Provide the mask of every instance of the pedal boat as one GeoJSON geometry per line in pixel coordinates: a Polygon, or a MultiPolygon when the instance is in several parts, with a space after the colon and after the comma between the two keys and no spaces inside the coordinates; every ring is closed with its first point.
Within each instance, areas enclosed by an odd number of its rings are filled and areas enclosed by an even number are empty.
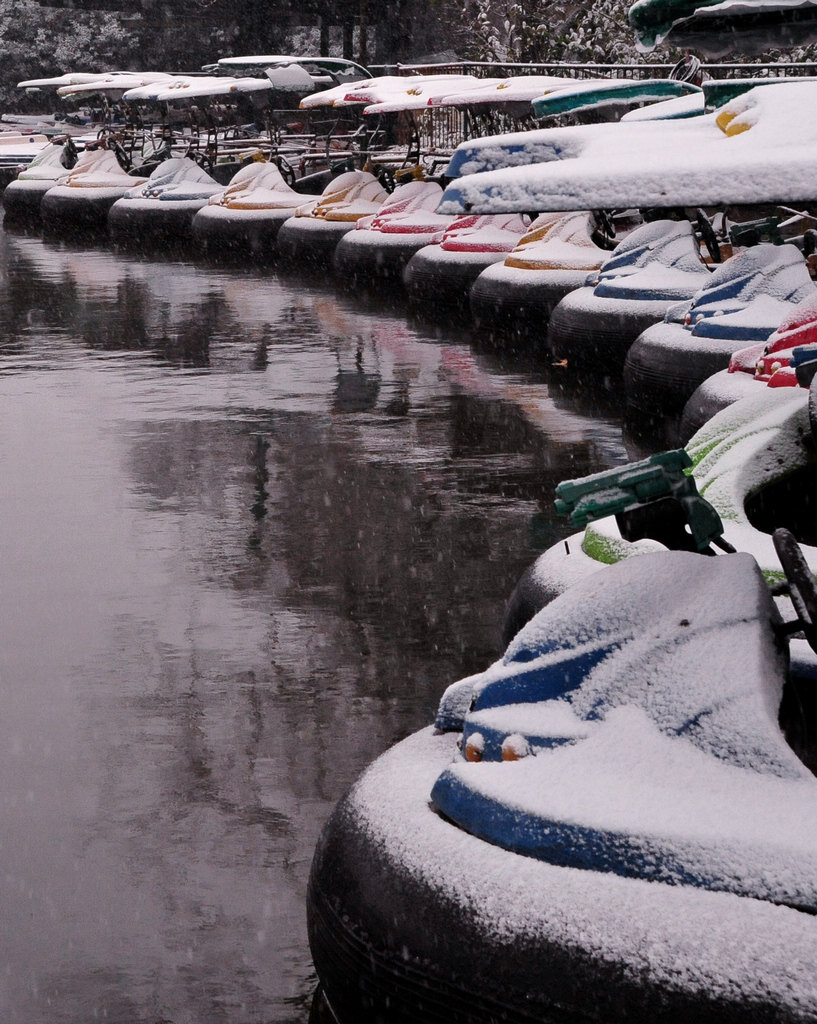
{"type": "Polygon", "coordinates": [[[765,342],[777,327],[799,304],[813,296],[815,288],[802,253],[796,245],[761,243],[737,253],[718,266],[707,282],[686,306],[680,305],[668,310],[664,320],[642,332],[630,348],[624,364],[624,381],[627,405],[634,409],[665,414],[681,413],[696,388],[715,372],[727,368],[732,354],[754,342],[765,342]]]}
{"type": "Polygon", "coordinates": [[[352,230],[359,219],[376,214],[387,197],[387,193],[377,178],[368,171],[345,171],[332,180],[317,199],[302,204],[280,227],[277,238],[278,256],[293,266],[319,268],[330,267],[335,248],[343,235],[352,230]]]}
{"type": "MultiPolygon", "coordinates": [[[[694,434],[685,447],[698,491],[722,519],[724,541],[740,551],[750,552],[771,584],[781,580],[781,572],[770,535],[777,525],[792,529],[813,572],[817,569],[817,536],[809,503],[817,482],[817,458],[809,406],[810,391],[800,387],[773,389],[755,386],[755,390],[719,411],[694,434]]],[[[618,514],[610,513],[591,520],[571,519],[581,529],[544,551],[521,577],[507,605],[503,634],[508,641],[536,612],[575,583],[613,563],[659,550],[665,546],[656,531],[645,529],[623,529],[618,514]]]]}
{"type": "Polygon", "coordinates": [[[442,194],[442,187],[434,181],[413,180],[397,186],[385,200],[376,213],[358,220],[351,231],[343,235],[335,249],[333,261],[338,280],[349,287],[357,287],[373,281],[387,280],[400,283],[405,266],[415,253],[426,245],[439,243],[454,219],[435,213],[442,194]]]}
{"type": "Polygon", "coordinates": [[[682,300],[689,300],[712,276],[703,259],[695,232],[690,221],[655,220],[634,229],[609,255],[589,283],[566,294],[552,311],[547,332],[547,347],[557,361],[565,361],[570,370],[589,370],[595,374],[620,373],[629,348],[642,331],[663,319],[668,309],[682,300]]]}
{"type": "Polygon", "coordinates": [[[326,1003],[340,1024],[525,1021],[603,1020],[611,1024],[669,1022],[806,1024],[817,1002],[817,874],[817,781],[787,742],[777,719],[781,707],[786,727],[799,725],[788,697],[783,629],[770,591],[752,556],[663,551],[622,562],[577,584],[528,622],[494,666],[448,687],[433,726],[414,734],[378,758],[339,804],[319,839],[307,899],[310,945],[326,1003]]]}
{"type": "Polygon", "coordinates": [[[149,176],[132,174],[124,170],[114,149],[101,146],[97,148],[88,147],[80,155],[74,167],[44,194],[40,207],[41,220],[45,230],[56,235],[69,234],[77,229],[106,232],[108,213],[114,202],[135,186],[145,184],[149,176]]]}
{"type": "Polygon", "coordinates": [[[502,262],[517,245],[530,226],[530,219],[522,215],[463,216],[453,219],[439,243],[429,244],[419,249],[407,263],[403,277],[404,284],[410,301],[420,309],[468,309],[469,295],[473,284],[479,275],[491,264],[502,262]]]}
{"type": "Polygon", "coordinates": [[[16,178],[7,185],[2,194],[2,201],[4,212],[4,223],[22,223],[39,221],[42,198],[60,179],[65,177],[76,163],[78,155],[75,141],[53,140],[50,144],[40,151],[30,164],[18,173],[16,178]]]}
{"type": "Polygon", "coordinates": [[[272,257],[275,253],[278,233],[283,223],[308,202],[308,198],[286,182],[278,166],[272,161],[253,161],[238,171],[228,186],[218,192],[195,214],[192,224],[193,238],[200,249],[211,256],[228,255],[250,255],[257,258],[272,257]]]}
{"type": "Polygon", "coordinates": [[[728,369],[717,371],[696,388],[684,407],[680,428],[680,439],[683,444],[713,416],[722,409],[745,396],[755,393],[759,385],[775,389],[799,386],[796,366],[817,356],[817,289],[815,294],[797,305],[765,342],[756,343],[734,353],[730,359],[728,369]]]}
{"type": "Polygon", "coordinates": [[[174,157],[161,162],[144,183],[131,189],[113,203],[108,214],[108,230],[112,241],[124,245],[184,242],[192,236],[192,222],[195,215],[214,195],[222,191],[223,187],[190,157],[174,157]]]}
{"type": "Polygon", "coordinates": [[[547,325],[554,308],[565,295],[584,285],[591,272],[598,270],[611,252],[597,244],[598,225],[593,214],[585,211],[568,213],[543,213],[538,216],[503,260],[490,265],[479,274],[470,290],[469,301],[473,320],[481,329],[497,332],[499,336],[534,333],[544,341],[547,325]]]}

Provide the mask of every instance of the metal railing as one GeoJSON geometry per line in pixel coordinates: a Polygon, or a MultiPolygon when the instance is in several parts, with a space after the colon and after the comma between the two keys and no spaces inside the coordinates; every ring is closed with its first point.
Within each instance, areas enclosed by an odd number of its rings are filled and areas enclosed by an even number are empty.
{"type": "MultiPolygon", "coordinates": [[[[624,77],[636,80],[667,77],[674,66],[670,63],[525,63],[467,62],[463,61],[441,64],[381,65],[369,66],[373,75],[394,74],[403,75],[434,74],[469,74],[479,77],[502,77],[516,75],[549,75],[569,77],[578,79],[598,77],[624,77]]],[[[817,62],[768,62],[764,63],[702,63],[702,69],[710,78],[787,77],[817,76],[817,62]]]]}

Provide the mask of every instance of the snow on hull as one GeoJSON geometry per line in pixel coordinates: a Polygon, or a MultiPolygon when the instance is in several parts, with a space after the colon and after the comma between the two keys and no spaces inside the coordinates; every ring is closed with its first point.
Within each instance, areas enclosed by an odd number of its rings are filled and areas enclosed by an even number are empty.
{"type": "Polygon", "coordinates": [[[724,893],[557,866],[498,849],[455,827],[431,810],[427,797],[435,780],[456,755],[455,736],[425,729],[379,757],[337,809],[317,847],[308,900],[310,944],[320,980],[340,1018],[367,1024],[381,1017],[393,1021],[416,1020],[419,1005],[426,1021],[458,1020],[484,1024],[505,1012],[509,1019],[540,1023],[555,1014],[610,1021],[770,1024],[812,1021],[817,995],[817,919],[789,908],[724,893]]]}

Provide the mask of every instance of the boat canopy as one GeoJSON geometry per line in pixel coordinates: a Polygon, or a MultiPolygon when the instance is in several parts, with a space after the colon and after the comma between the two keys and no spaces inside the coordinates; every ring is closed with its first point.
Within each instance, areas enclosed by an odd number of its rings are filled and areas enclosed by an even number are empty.
{"type": "Polygon", "coordinates": [[[788,81],[772,87],[754,88],[713,113],[685,119],[594,124],[496,136],[462,143],[454,153],[447,174],[460,177],[445,190],[440,211],[449,214],[640,207],[706,206],[710,205],[807,202],[815,199],[814,148],[817,138],[817,124],[802,115],[817,103],[817,82],[788,81]]]}
{"type": "MultiPolygon", "coordinates": [[[[651,51],[671,33],[676,37],[685,32],[693,37],[698,51],[717,55],[739,47],[744,50],[784,45],[802,45],[812,41],[817,27],[817,0],[637,0],[628,11],[629,21],[635,32],[639,49],[651,51]],[[803,34],[810,26],[812,31],[808,38],[803,34]]],[[[688,40],[674,38],[677,46],[688,40]]]]}
{"type": "Polygon", "coordinates": [[[290,64],[296,64],[306,69],[317,83],[329,85],[352,82],[373,77],[368,70],[355,62],[342,58],[315,56],[269,55],[249,55],[243,56],[220,58],[216,65],[208,65],[202,70],[209,71],[216,69],[222,73],[261,75],[269,68],[290,64]]]}
{"type": "Polygon", "coordinates": [[[612,79],[602,81],[576,82],[534,99],[532,103],[534,115],[539,118],[599,109],[604,107],[647,103],[684,96],[690,93],[700,93],[700,88],[690,83],[671,79],[648,79],[642,80],[612,79]]]}

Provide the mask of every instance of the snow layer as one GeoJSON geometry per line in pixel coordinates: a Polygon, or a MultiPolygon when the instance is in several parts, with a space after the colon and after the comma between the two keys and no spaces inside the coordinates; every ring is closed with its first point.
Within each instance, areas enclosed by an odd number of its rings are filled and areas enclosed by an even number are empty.
{"type": "Polygon", "coordinates": [[[368,231],[375,235],[389,234],[408,235],[429,235],[428,242],[438,242],[442,240],[443,234],[452,223],[452,218],[439,215],[435,211],[442,193],[440,185],[434,182],[412,181],[397,186],[378,208],[377,212],[368,217],[362,218],[356,223],[356,231],[368,231]]]}
{"type": "MultiPolygon", "coordinates": [[[[738,550],[751,552],[769,579],[780,579],[782,575],[770,536],[754,528],[746,517],[745,504],[747,497],[765,485],[806,464],[812,457],[809,452],[811,434],[808,413],[808,391],[800,388],[758,388],[757,393],[746,397],[722,410],[698,431],[686,446],[693,461],[693,471],[700,492],[716,509],[724,522],[724,535],[738,550]]],[[[800,545],[810,566],[817,566],[817,548],[807,545],[800,545]]]]}
{"type": "Polygon", "coordinates": [[[377,854],[423,884],[431,895],[452,901],[466,913],[474,930],[510,947],[521,941],[583,952],[620,975],[623,983],[660,988],[670,1000],[677,992],[707,993],[713,1004],[742,1004],[749,1020],[753,1005],[774,1006],[781,1020],[814,1021],[817,1002],[817,918],[782,906],[729,894],[556,866],[491,846],[444,821],[428,806],[428,795],[435,780],[456,752],[454,737],[424,730],[408,738],[376,761],[353,788],[346,805],[377,854]]]}
{"type": "Polygon", "coordinates": [[[253,161],[235,174],[227,187],[216,194],[208,201],[210,205],[224,207],[234,211],[244,211],[258,213],[267,210],[278,211],[282,209],[294,210],[303,205],[306,197],[302,194],[296,192],[285,183],[280,171],[274,163],[262,161],[253,161]]]}
{"type": "Polygon", "coordinates": [[[505,835],[526,851],[545,860],[682,884],[696,884],[811,909],[817,909],[817,877],[814,870],[814,852],[817,845],[817,782],[809,775],[795,781],[743,770],[707,756],[684,739],[671,738],[660,732],[641,709],[631,705],[614,709],[586,740],[511,762],[455,763],[442,774],[431,795],[449,817],[451,802],[472,814],[465,827],[501,844],[505,835]],[[477,798],[468,804],[469,791],[477,798]]]}
{"type": "Polygon", "coordinates": [[[80,154],[74,167],[67,174],[63,182],[57,187],[75,189],[79,188],[108,190],[113,189],[125,190],[146,182],[147,176],[139,177],[127,174],[123,169],[113,151],[106,149],[86,149],[80,154]]]}
{"type": "Polygon", "coordinates": [[[592,240],[594,225],[592,215],[586,211],[566,213],[542,213],[533,222],[506,258],[504,266],[530,271],[553,270],[587,271],[599,268],[609,254],[592,240]]]}
{"type": "Polygon", "coordinates": [[[801,116],[817,101],[817,82],[783,82],[750,90],[713,114],[675,121],[631,122],[552,129],[477,140],[459,146],[452,159],[448,174],[465,176],[446,187],[440,213],[494,213],[515,211],[715,205],[726,203],[801,202],[814,197],[813,150],[817,135],[817,123],[801,116]]]}
{"type": "Polygon", "coordinates": [[[186,157],[175,157],[164,161],[157,166],[145,183],[132,188],[122,197],[122,201],[143,200],[188,201],[205,201],[224,188],[194,161],[186,157]]]}

